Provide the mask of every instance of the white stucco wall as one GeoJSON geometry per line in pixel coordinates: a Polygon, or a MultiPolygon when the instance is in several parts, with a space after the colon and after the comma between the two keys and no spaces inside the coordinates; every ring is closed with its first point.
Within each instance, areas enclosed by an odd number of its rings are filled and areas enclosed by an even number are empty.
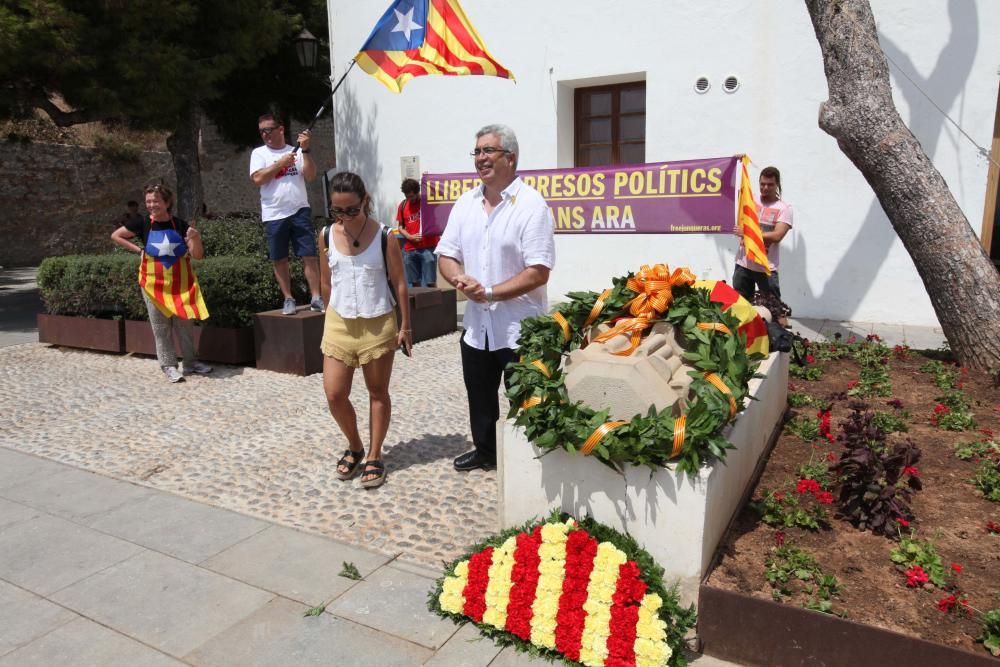
{"type": "MultiPolygon", "coordinates": [[[[422,172],[470,171],[474,132],[487,123],[503,122],[516,130],[521,147],[520,166],[526,169],[572,166],[572,89],[613,80],[647,81],[647,162],[748,153],[759,168],[772,163],[781,169],[785,199],[795,206],[795,228],[782,243],[781,280],[783,295],[797,316],[932,325],[937,321],[915,269],[864,179],[817,124],[818,106],[827,97],[821,55],[802,0],[729,0],[724,3],[667,3],[660,0],[634,0],[611,4],[594,0],[509,0],[505,3],[465,0],[463,6],[494,56],[517,75],[517,82],[485,77],[425,77],[412,80],[401,95],[394,95],[356,66],[336,98],[338,167],[360,172],[373,192],[381,219],[390,218],[399,199],[400,155],[418,155],[422,172]],[[732,74],[742,82],[733,95],[722,91],[722,80],[732,74]],[[696,94],[692,84],[701,75],[713,84],[708,94],[696,94]]],[[[1000,31],[1000,3],[995,0],[925,0],[919,3],[873,0],[881,41],[888,54],[981,145],[989,146],[997,100],[999,54],[991,37],[1000,31]]],[[[612,277],[652,261],[688,266],[700,277],[729,278],[738,240],[728,236],[664,235],[557,235],[557,264],[548,286],[551,300],[574,289],[603,289],[612,277]]],[[[945,178],[978,235],[981,225],[988,164],[915,88],[892,68],[894,94],[899,111],[945,178]]],[[[388,4],[388,0],[329,0],[335,75],[339,77],[388,4]]]]}

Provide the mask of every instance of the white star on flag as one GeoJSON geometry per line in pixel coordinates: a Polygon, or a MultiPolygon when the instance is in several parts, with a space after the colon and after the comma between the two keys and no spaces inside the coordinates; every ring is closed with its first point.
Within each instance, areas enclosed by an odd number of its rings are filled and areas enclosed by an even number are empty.
{"type": "Polygon", "coordinates": [[[165,234],[161,241],[157,243],[150,244],[157,249],[159,257],[170,256],[174,256],[174,249],[181,244],[175,243],[171,243],[165,234]]]}
{"type": "Polygon", "coordinates": [[[396,16],[398,22],[396,26],[392,28],[391,32],[403,32],[405,37],[408,42],[410,41],[410,35],[411,31],[422,30],[423,27],[415,23],[413,19],[414,8],[412,6],[404,16],[398,9],[394,9],[396,16]]]}

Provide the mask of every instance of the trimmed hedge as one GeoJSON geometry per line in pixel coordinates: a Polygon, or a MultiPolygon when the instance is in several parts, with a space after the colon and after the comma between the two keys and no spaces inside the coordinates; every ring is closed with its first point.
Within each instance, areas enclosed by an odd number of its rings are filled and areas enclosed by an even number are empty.
{"type": "MultiPolygon", "coordinates": [[[[256,218],[220,217],[201,221],[195,224],[202,237],[206,257],[229,256],[238,256],[257,257],[267,260],[267,248],[264,228],[264,224],[256,218]]],[[[314,239],[321,228],[329,222],[323,218],[313,218],[314,239]]]]}
{"type": "MultiPolygon", "coordinates": [[[[49,314],[142,320],[148,319],[138,282],[139,256],[129,254],[63,256],[44,259],[39,269],[37,279],[45,309],[49,314]]],[[[230,327],[252,326],[254,313],[280,308],[282,296],[273,275],[271,263],[264,257],[210,257],[192,262],[211,317],[205,321],[205,326],[230,327]]],[[[300,303],[309,300],[301,261],[292,260],[290,267],[294,294],[300,303]]]]}

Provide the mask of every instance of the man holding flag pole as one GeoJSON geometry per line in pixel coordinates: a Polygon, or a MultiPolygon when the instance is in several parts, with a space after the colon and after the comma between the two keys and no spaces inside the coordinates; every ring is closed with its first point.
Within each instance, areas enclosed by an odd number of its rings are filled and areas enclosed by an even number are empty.
{"type": "Polygon", "coordinates": [[[759,178],[760,197],[756,198],[752,195],[747,167],[748,157],[742,155],[742,176],[740,188],[737,233],[744,239],[738,248],[732,286],[748,301],[753,302],[755,289],[771,294],[780,300],[780,288],[778,276],[779,254],[779,243],[792,227],[793,217],[792,207],[781,199],[780,171],[775,167],[767,166],[761,172],[759,178]]]}

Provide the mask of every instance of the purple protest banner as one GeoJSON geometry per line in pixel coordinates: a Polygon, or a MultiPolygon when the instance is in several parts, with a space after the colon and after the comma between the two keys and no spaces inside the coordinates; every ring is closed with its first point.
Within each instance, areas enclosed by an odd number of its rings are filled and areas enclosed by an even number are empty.
{"type": "MultiPolygon", "coordinates": [[[[524,182],[538,190],[550,205],[555,233],[638,233],[642,234],[699,233],[732,233],[735,227],[736,173],[738,162],[733,156],[729,157],[619,166],[518,171],[524,182]]],[[[461,194],[481,184],[476,173],[434,174],[426,173],[422,175],[421,222],[424,235],[439,234],[444,230],[452,207],[461,194]]]]}

